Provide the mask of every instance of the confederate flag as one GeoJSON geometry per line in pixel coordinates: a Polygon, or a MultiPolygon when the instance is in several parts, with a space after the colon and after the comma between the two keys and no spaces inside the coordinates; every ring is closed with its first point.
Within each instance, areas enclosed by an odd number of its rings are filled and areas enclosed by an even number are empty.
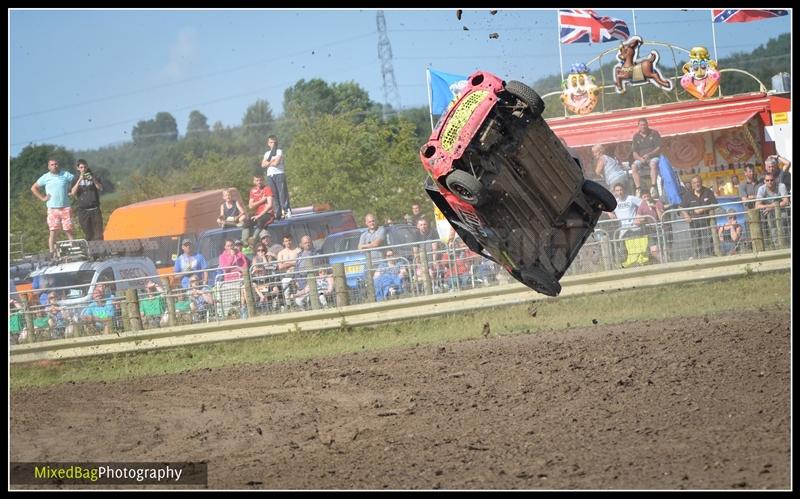
{"type": "Polygon", "coordinates": [[[712,9],[714,23],[736,23],[749,22],[788,15],[789,10],[763,9],[712,9]]]}

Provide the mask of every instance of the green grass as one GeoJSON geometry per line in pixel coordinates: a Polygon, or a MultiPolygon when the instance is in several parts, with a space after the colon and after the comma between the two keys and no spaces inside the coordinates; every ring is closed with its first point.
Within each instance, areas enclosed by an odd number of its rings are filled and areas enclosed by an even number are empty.
{"type": "Polygon", "coordinates": [[[686,316],[694,316],[733,310],[740,311],[767,306],[788,306],[790,302],[790,280],[788,271],[762,274],[750,274],[741,277],[651,288],[624,290],[588,295],[543,300],[535,303],[479,310],[472,313],[406,321],[373,327],[344,328],[319,332],[294,331],[274,337],[91,358],[45,363],[12,364],[10,370],[12,389],[55,384],[73,381],[105,381],[149,375],[180,372],[195,369],[257,363],[265,363],[339,355],[344,353],[459,341],[482,337],[483,323],[490,323],[492,334],[516,334],[593,325],[595,319],[600,326],[634,320],[655,320],[686,316]],[[536,308],[536,317],[531,317],[530,308],[536,308]]]}

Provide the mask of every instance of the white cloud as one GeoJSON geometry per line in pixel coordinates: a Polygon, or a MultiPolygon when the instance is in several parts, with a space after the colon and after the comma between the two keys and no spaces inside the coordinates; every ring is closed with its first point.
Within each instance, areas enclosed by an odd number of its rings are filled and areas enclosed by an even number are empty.
{"type": "Polygon", "coordinates": [[[166,66],[162,71],[163,76],[170,80],[180,80],[187,76],[190,66],[195,60],[197,52],[196,48],[197,42],[197,31],[193,28],[184,28],[179,32],[177,40],[170,45],[169,52],[169,59],[166,66]]]}

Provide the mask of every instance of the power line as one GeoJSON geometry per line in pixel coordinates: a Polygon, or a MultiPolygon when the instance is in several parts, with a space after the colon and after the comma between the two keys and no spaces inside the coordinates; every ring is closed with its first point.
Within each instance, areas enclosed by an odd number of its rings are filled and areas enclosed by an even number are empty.
{"type": "Polygon", "coordinates": [[[20,114],[11,117],[12,120],[24,118],[83,106],[129,96],[182,84],[223,74],[226,74],[261,65],[268,62],[274,62],[279,60],[306,54],[311,50],[314,51],[321,49],[374,35],[376,31],[371,32],[339,40],[317,47],[296,52],[260,60],[247,64],[232,68],[209,73],[177,81],[139,89],[128,92],[65,105],[53,108],[20,114]]]}

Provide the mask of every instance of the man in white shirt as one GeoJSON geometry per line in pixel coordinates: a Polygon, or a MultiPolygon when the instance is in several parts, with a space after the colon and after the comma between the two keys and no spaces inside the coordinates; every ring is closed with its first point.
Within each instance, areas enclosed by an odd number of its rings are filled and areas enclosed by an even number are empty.
{"type": "Polygon", "coordinates": [[[609,217],[619,219],[621,228],[619,237],[623,239],[627,232],[637,231],[641,228],[634,223],[638,209],[642,202],[641,198],[625,194],[625,187],[620,183],[613,185],[613,191],[617,202],[617,206],[614,212],[610,212],[609,217]]]}

